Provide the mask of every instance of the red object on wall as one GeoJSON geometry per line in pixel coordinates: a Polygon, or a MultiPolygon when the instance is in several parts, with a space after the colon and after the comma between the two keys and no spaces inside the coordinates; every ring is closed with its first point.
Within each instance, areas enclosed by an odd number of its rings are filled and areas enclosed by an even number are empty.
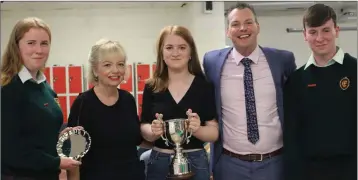
{"type": "Polygon", "coordinates": [[[137,79],[138,87],[137,91],[142,91],[144,90],[145,82],[146,80],[150,78],[150,65],[146,64],[138,64],[137,67],[137,79]]]}
{"type": "Polygon", "coordinates": [[[63,115],[63,122],[67,122],[67,97],[65,96],[59,96],[58,99],[59,97],[59,101],[63,115]]]}
{"type": "Polygon", "coordinates": [[[138,109],[138,114],[140,118],[142,110],[143,95],[144,94],[137,94],[138,109]]]}
{"type": "Polygon", "coordinates": [[[69,77],[69,93],[81,93],[83,91],[82,76],[82,67],[80,66],[70,66],[68,67],[69,77]]]}
{"type": "Polygon", "coordinates": [[[44,71],[43,72],[49,85],[51,85],[51,80],[50,77],[51,79],[50,72],[50,67],[45,67],[44,71]]]}
{"type": "Polygon", "coordinates": [[[128,65],[128,69],[126,70],[130,71],[127,73],[129,73],[129,77],[126,81],[125,83],[121,83],[119,87],[120,87],[120,89],[126,90],[130,92],[134,91],[133,90],[133,76],[132,69],[132,65],[128,65]]]}
{"type": "Polygon", "coordinates": [[[70,104],[70,110],[71,108],[73,104],[73,103],[77,97],[77,95],[74,95],[70,96],[70,102],[69,106],[70,104]]]}
{"type": "Polygon", "coordinates": [[[54,66],[53,69],[53,87],[54,91],[58,94],[62,94],[66,93],[66,67],[54,66]]]}

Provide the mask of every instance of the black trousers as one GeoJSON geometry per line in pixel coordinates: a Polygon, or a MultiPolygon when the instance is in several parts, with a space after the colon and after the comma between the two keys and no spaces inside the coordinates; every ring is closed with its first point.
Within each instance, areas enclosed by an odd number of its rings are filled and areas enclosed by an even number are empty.
{"type": "Polygon", "coordinates": [[[357,180],[357,159],[355,158],[347,159],[343,158],[341,159],[312,161],[307,163],[305,167],[306,177],[304,180],[357,180]]]}
{"type": "Polygon", "coordinates": [[[45,177],[26,177],[22,176],[10,175],[1,175],[1,180],[59,180],[59,176],[45,177]]]}

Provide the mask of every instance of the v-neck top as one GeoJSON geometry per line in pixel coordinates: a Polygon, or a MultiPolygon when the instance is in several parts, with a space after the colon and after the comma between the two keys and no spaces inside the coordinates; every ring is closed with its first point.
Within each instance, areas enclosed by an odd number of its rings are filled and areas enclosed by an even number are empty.
{"type": "MultiPolygon", "coordinates": [[[[150,85],[146,84],[143,93],[142,111],[141,118],[141,123],[150,123],[156,118],[154,114],[159,113],[163,114],[163,120],[165,121],[170,119],[179,118],[187,118],[186,113],[188,109],[192,109],[192,112],[197,113],[199,116],[201,121],[201,125],[204,126],[206,121],[209,121],[217,118],[215,102],[215,95],[214,86],[210,83],[203,77],[195,76],[195,77],[191,85],[181,100],[177,103],[172,96],[169,90],[167,89],[161,92],[155,93],[150,85]]],[[[204,142],[193,136],[190,139],[189,145],[185,143],[182,147],[185,149],[190,149],[203,148],[204,142]]],[[[167,146],[163,140],[160,138],[154,142],[155,147],[166,149],[171,149],[174,147],[171,145],[167,146]]]]}

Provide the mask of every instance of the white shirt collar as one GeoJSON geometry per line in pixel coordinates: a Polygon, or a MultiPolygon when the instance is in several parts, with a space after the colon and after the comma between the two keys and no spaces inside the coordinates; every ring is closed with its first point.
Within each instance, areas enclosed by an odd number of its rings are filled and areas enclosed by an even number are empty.
{"type": "MultiPolygon", "coordinates": [[[[341,49],[343,48],[338,47],[338,50],[333,58],[330,60],[328,62],[325,66],[326,67],[331,65],[335,63],[336,62],[340,64],[343,64],[344,57],[345,55],[343,50],[341,49]]],[[[316,62],[314,58],[313,54],[311,54],[308,61],[307,62],[304,69],[307,69],[310,65],[314,65],[318,67],[319,67],[316,62]]]]}
{"type": "Polygon", "coordinates": [[[42,82],[46,81],[46,77],[40,70],[38,73],[36,78],[37,78],[36,80],[32,78],[32,77],[28,69],[24,66],[23,65],[19,73],[18,74],[18,75],[20,78],[22,82],[23,83],[24,83],[29,80],[33,80],[32,81],[37,83],[38,84],[42,83],[42,82]]]}
{"type": "MultiPolygon", "coordinates": [[[[248,56],[246,57],[252,60],[253,62],[253,63],[257,64],[260,56],[260,50],[262,50],[258,47],[260,46],[256,46],[255,50],[248,56]]],[[[234,47],[233,49],[233,56],[237,65],[239,65],[241,61],[241,60],[245,58],[245,56],[241,55],[234,47]]]]}

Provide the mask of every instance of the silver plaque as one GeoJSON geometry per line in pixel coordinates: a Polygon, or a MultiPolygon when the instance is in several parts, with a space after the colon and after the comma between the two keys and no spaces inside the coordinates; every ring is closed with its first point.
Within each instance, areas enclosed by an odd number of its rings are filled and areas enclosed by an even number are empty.
{"type": "Polygon", "coordinates": [[[89,134],[85,130],[81,129],[71,129],[60,136],[58,141],[57,144],[57,152],[60,157],[68,157],[75,160],[81,160],[86,154],[89,150],[91,145],[91,138],[89,134]]]}

